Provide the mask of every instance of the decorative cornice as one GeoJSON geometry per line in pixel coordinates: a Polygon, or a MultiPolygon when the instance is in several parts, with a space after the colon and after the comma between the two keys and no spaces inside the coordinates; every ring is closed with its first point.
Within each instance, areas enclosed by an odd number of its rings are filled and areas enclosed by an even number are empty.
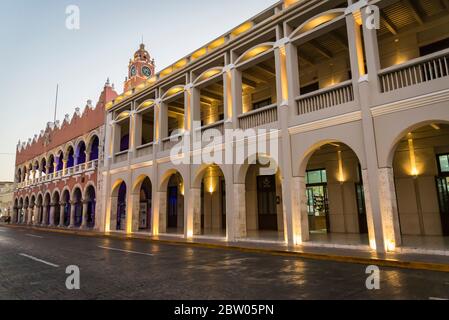
{"type": "Polygon", "coordinates": [[[338,116],[308,123],[293,127],[289,128],[289,132],[291,135],[301,133],[312,131],[333,126],[354,122],[362,119],[362,115],[361,111],[354,112],[338,116]]]}

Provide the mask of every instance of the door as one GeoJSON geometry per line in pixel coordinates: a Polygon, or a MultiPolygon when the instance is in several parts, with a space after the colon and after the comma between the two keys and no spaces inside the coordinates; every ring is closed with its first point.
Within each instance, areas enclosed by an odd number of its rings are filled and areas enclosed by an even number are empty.
{"type": "Polygon", "coordinates": [[[364,194],[364,189],[363,184],[357,183],[356,187],[357,206],[358,210],[359,230],[360,234],[367,234],[368,232],[367,219],[366,210],[366,206],[364,194]]]}
{"type": "Polygon", "coordinates": [[[278,231],[277,214],[276,186],[275,175],[270,176],[257,176],[257,188],[258,192],[257,196],[258,200],[258,212],[259,230],[263,230],[278,231]]]}
{"type": "Polygon", "coordinates": [[[330,231],[330,225],[328,205],[328,199],[327,184],[315,184],[313,185],[307,185],[307,204],[309,220],[309,225],[310,231],[326,232],[326,233],[330,231]]]}
{"type": "Polygon", "coordinates": [[[168,196],[167,217],[167,228],[176,228],[178,227],[177,218],[178,212],[177,214],[178,202],[178,187],[174,186],[176,187],[169,187],[168,190],[168,196]]]}
{"type": "Polygon", "coordinates": [[[437,177],[436,179],[438,196],[439,202],[441,219],[443,232],[443,236],[449,236],[449,177],[437,177]]]}

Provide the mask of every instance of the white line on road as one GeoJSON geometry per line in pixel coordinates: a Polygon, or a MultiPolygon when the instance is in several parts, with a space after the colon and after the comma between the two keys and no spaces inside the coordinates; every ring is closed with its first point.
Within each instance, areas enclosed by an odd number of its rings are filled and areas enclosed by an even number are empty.
{"type": "Polygon", "coordinates": [[[33,237],[43,239],[43,237],[41,236],[39,236],[31,234],[26,234],[26,236],[31,237],[33,237]]]}
{"type": "Polygon", "coordinates": [[[434,297],[430,297],[429,300],[440,301],[446,301],[449,299],[434,297]]]}
{"type": "Polygon", "coordinates": [[[37,258],[26,254],[20,253],[22,254],[19,254],[20,256],[28,258],[34,261],[42,263],[56,268],[59,268],[59,265],[54,264],[37,258]]]}
{"type": "Polygon", "coordinates": [[[149,256],[153,256],[155,255],[147,253],[132,251],[126,250],[114,248],[99,246],[98,246],[99,248],[107,250],[123,252],[128,253],[142,255],[149,256]]]}

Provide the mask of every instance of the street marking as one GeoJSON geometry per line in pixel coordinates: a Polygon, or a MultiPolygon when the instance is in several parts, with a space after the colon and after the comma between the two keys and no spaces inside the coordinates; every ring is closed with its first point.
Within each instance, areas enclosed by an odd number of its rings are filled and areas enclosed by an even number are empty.
{"type": "Polygon", "coordinates": [[[449,299],[434,297],[429,297],[429,300],[438,301],[448,301],[449,299]]]}
{"type": "Polygon", "coordinates": [[[39,236],[31,234],[26,234],[26,236],[31,237],[43,239],[43,237],[41,236],[39,236]]]}
{"type": "Polygon", "coordinates": [[[57,268],[59,268],[59,265],[54,264],[37,258],[26,254],[20,253],[22,254],[18,254],[21,256],[32,260],[38,262],[51,266],[57,268]]]}
{"type": "Polygon", "coordinates": [[[114,248],[99,246],[98,246],[99,248],[107,250],[123,252],[128,253],[141,255],[150,256],[155,256],[152,254],[139,252],[126,250],[114,248]]]}

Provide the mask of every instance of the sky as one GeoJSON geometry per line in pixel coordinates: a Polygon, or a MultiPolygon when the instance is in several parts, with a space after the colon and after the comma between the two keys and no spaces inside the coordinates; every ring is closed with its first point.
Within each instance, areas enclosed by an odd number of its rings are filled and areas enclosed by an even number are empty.
{"type": "Polygon", "coordinates": [[[137,49],[143,36],[147,49],[156,62],[156,72],[160,70],[242,23],[278,1],[273,0],[133,0],[1,0],[0,23],[0,181],[13,181],[16,146],[19,141],[27,141],[42,130],[49,121],[53,121],[56,85],[60,85],[57,119],[62,120],[65,114],[73,115],[76,107],[83,109],[90,98],[95,104],[108,76],[115,85],[118,91],[122,92],[129,60],[137,49]],[[66,7],[76,5],[80,11],[80,30],[70,30],[66,26],[66,7]]]}

